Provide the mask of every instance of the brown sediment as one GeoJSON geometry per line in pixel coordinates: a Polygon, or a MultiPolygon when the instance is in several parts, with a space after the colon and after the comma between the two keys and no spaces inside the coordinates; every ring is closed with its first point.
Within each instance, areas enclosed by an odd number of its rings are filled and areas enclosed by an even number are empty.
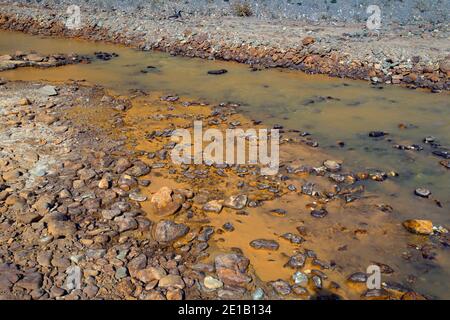
{"type": "MultiPolygon", "coordinates": [[[[249,43],[236,43],[209,37],[207,31],[203,32],[201,28],[195,32],[187,28],[181,33],[184,38],[180,39],[164,32],[163,28],[148,34],[144,32],[133,32],[125,30],[112,30],[97,24],[89,17],[90,23],[77,30],[66,29],[61,16],[51,14],[52,10],[33,7],[8,5],[7,11],[0,13],[0,28],[7,30],[12,30],[49,36],[57,36],[81,38],[91,40],[118,43],[144,50],[156,50],[178,55],[208,59],[217,59],[249,64],[257,67],[272,68],[288,68],[311,73],[326,74],[335,77],[369,80],[375,83],[391,83],[405,86],[411,88],[427,88],[437,91],[449,89],[449,67],[448,57],[438,57],[435,61],[424,63],[414,56],[410,59],[416,60],[405,63],[401,61],[391,61],[392,65],[385,71],[378,61],[352,58],[346,51],[345,41],[341,41],[336,48],[330,48],[324,43],[323,47],[317,38],[309,36],[300,39],[296,47],[283,47],[275,45],[253,45],[249,43]]],[[[391,46],[396,46],[396,42],[392,41],[391,46]]],[[[410,54],[414,54],[412,48],[410,54]]]]}

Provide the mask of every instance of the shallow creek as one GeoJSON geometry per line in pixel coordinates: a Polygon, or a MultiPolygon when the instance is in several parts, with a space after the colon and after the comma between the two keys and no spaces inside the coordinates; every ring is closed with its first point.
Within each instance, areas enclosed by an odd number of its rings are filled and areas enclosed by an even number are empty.
{"type": "MultiPolygon", "coordinates": [[[[261,208],[248,208],[248,216],[241,216],[227,210],[218,215],[209,215],[209,224],[219,228],[226,222],[232,222],[236,231],[213,235],[214,244],[210,250],[238,247],[249,257],[257,275],[264,281],[290,278],[294,271],[283,267],[288,258],[298,247],[278,237],[287,232],[296,233],[296,226],[306,226],[308,233],[301,247],[314,250],[322,261],[336,261],[337,268],[327,275],[342,285],[349,274],[363,270],[373,262],[386,263],[396,271],[390,275],[383,275],[383,281],[396,281],[412,287],[419,292],[435,298],[450,298],[450,258],[448,250],[438,249],[435,260],[426,260],[420,257],[407,260],[401,256],[409,250],[408,244],[422,245],[428,242],[426,238],[409,234],[401,226],[401,221],[412,218],[432,220],[437,225],[450,226],[450,172],[438,163],[442,159],[432,155],[430,146],[421,141],[427,136],[433,136],[444,146],[450,146],[450,105],[447,93],[437,94],[394,87],[375,88],[364,82],[338,79],[285,70],[252,71],[248,66],[231,63],[177,57],[155,52],[142,52],[121,46],[76,40],[48,38],[0,31],[0,54],[34,50],[39,53],[65,53],[92,54],[96,51],[116,52],[120,57],[107,61],[95,61],[91,64],[73,65],[43,70],[28,68],[2,72],[0,76],[13,80],[44,80],[53,81],[82,80],[101,85],[123,95],[128,95],[133,88],[152,93],[148,97],[135,100],[133,108],[127,112],[126,122],[129,126],[128,137],[136,142],[133,146],[139,150],[153,151],[155,146],[145,140],[144,135],[151,128],[169,124],[150,120],[155,113],[168,112],[158,98],[162,94],[173,93],[189,99],[215,103],[230,101],[241,104],[239,118],[243,125],[251,126],[250,119],[262,120],[265,126],[279,124],[288,129],[307,131],[320,143],[319,149],[301,145],[289,145],[282,148],[282,162],[297,166],[304,164],[318,166],[327,158],[342,160],[346,170],[355,171],[371,168],[398,172],[399,176],[380,183],[368,182],[364,184],[367,190],[364,199],[348,204],[334,201],[327,205],[329,215],[324,219],[317,220],[308,214],[305,206],[312,201],[308,197],[290,193],[268,202],[261,208]],[[257,238],[276,239],[281,244],[278,251],[255,251],[247,244],[257,238]],[[432,199],[423,199],[413,195],[416,187],[424,187],[433,191],[432,199]],[[393,148],[394,144],[418,144],[425,148],[421,151],[406,151],[393,148]],[[385,139],[368,138],[368,132],[373,130],[390,132],[385,139]],[[391,214],[373,209],[379,203],[387,203],[395,209],[391,214]],[[217,76],[207,75],[207,70],[227,68],[228,74],[217,76]],[[284,208],[288,212],[284,217],[274,216],[270,209],[284,208]],[[409,275],[417,277],[414,283],[408,283],[409,275]],[[337,141],[345,142],[344,146],[338,146],[337,141]],[[438,199],[442,206],[437,206],[434,200],[438,199]]],[[[183,186],[168,176],[160,175],[156,170],[149,176],[153,183],[143,191],[149,195],[163,185],[174,187],[183,186]]],[[[347,298],[357,298],[364,291],[364,287],[345,286],[337,292],[347,298]]],[[[315,179],[298,176],[290,182],[300,189],[302,184],[315,179]]],[[[235,191],[236,180],[214,187],[235,191]]],[[[189,112],[204,112],[200,106],[189,112]]],[[[307,265],[305,269],[318,267],[307,265]]]]}

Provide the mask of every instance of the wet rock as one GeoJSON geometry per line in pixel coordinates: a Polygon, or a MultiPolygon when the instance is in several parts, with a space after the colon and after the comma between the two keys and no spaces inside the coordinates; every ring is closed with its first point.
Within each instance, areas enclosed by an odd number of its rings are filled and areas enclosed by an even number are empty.
{"type": "Polygon", "coordinates": [[[232,223],[228,222],[226,223],[222,226],[224,230],[231,232],[235,230],[235,229],[232,223]]]}
{"type": "Polygon", "coordinates": [[[372,131],[370,132],[369,133],[369,137],[378,138],[378,137],[382,137],[386,135],[387,135],[389,134],[382,131],[372,131]]]}
{"type": "Polygon", "coordinates": [[[281,236],[281,237],[289,241],[294,244],[300,244],[305,241],[301,236],[298,236],[292,233],[286,233],[281,236]]]}
{"type": "Polygon", "coordinates": [[[261,288],[256,288],[254,292],[252,294],[252,299],[255,300],[263,300],[265,296],[265,293],[263,289],[261,288]]]}
{"type": "Polygon", "coordinates": [[[154,213],[161,216],[169,216],[174,214],[181,208],[181,203],[173,201],[172,196],[173,190],[167,187],[162,187],[159,191],[152,195],[150,202],[151,202],[154,213]]]}
{"type": "Polygon", "coordinates": [[[295,284],[299,284],[306,283],[304,284],[308,283],[308,279],[307,275],[299,271],[298,271],[293,274],[292,279],[293,279],[295,284]]]}
{"type": "Polygon", "coordinates": [[[239,210],[243,209],[246,205],[248,201],[248,199],[247,195],[238,195],[236,196],[231,196],[224,201],[223,205],[226,207],[231,208],[237,210],[239,210]]]}
{"type": "Polygon", "coordinates": [[[215,200],[211,200],[213,201],[210,201],[205,204],[204,203],[203,209],[204,211],[211,212],[220,213],[222,209],[223,206],[221,201],[215,200]]]}
{"type": "Polygon", "coordinates": [[[415,194],[416,195],[424,198],[428,198],[431,194],[431,191],[427,190],[429,189],[421,188],[416,188],[414,192],[415,194]]]}
{"type": "Polygon", "coordinates": [[[270,284],[277,294],[282,295],[289,295],[292,291],[290,285],[285,281],[280,279],[270,283],[270,284]]]}
{"type": "Polygon", "coordinates": [[[154,237],[156,241],[161,242],[170,242],[182,237],[189,232],[189,227],[183,224],[178,224],[172,221],[168,220],[163,220],[156,224],[154,232],[154,237]]]}
{"type": "Polygon", "coordinates": [[[450,153],[448,151],[438,150],[434,150],[436,151],[431,152],[435,155],[439,157],[441,157],[445,159],[450,159],[450,153]]]}
{"type": "Polygon", "coordinates": [[[441,163],[440,164],[446,168],[446,169],[450,169],[450,161],[444,160],[439,162],[441,163]]]}
{"type": "Polygon", "coordinates": [[[360,283],[366,283],[368,278],[366,273],[361,272],[357,272],[350,275],[347,280],[351,282],[360,283]]]}
{"type": "Polygon", "coordinates": [[[298,269],[302,268],[305,264],[306,260],[306,256],[304,254],[300,253],[290,257],[286,265],[287,266],[294,269],[298,269]]]}
{"type": "Polygon", "coordinates": [[[322,289],[323,285],[323,282],[321,277],[316,275],[315,274],[312,278],[313,283],[316,289],[322,289]]]}
{"type": "Polygon", "coordinates": [[[224,74],[228,72],[226,69],[220,69],[216,70],[211,70],[207,72],[210,75],[220,75],[224,74]]]}
{"type": "Polygon", "coordinates": [[[252,280],[246,273],[247,269],[249,265],[249,260],[245,257],[239,254],[224,254],[216,256],[215,261],[215,266],[216,272],[219,278],[224,284],[232,286],[244,286],[252,280]]]}
{"type": "Polygon", "coordinates": [[[423,220],[411,219],[412,220],[407,220],[403,222],[403,226],[410,232],[415,234],[424,235],[431,235],[433,232],[433,225],[432,221],[427,220],[423,220]]]}
{"type": "Polygon", "coordinates": [[[223,287],[223,283],[219,280],[215,278],[210,276],[206,276],[204,279],[203,283],[206,288],[211,290],[215,290],[220,288],[223,287]]]}
{"type": "Polygon", "coordinates": [[[272,251],[278,250],[279,246],[279,245],[276,241],[272,240],[262,239],[257,239],[250,242],[250,246],[256,249],[261,249],[270,250],[274,250],[272,251]]]}
{"type": "Polygon", "coordinates": [[[342,165],[338,161],[332,160],[325,160],[323,164],[327,169],[328,171],[333,172],[337,172],[341,170],[342,165]]]}
{"type": "Polygon", "coordinates": [[[323,218],[328,215],[328,214],[327,210],[323,209],[315,209],[311,211],[311,216],[313,216],[315,218],[323,218]]]}

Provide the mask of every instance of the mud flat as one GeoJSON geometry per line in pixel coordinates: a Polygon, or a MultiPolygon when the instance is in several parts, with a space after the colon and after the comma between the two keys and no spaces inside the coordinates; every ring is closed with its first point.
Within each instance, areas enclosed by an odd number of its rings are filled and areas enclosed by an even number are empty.
{"type": "Polygon", "coordinates": [[[311,73],[320,73],[338,77],[369,80],[375,83],[388,83],[399,84],[412,88],[424,87],[436,92],[450,88],[448,78],[450,70],[448,57],[449,43],[448,24],[427,22],[426,26],[417,24],[397,25],[391,22],[378,31],[372,32],[365,29],[364,24],[326,22],[313,24],[288,19],[282,20],[261,19],[252,17],[234,17],[230,15],[206,15],[186,13],[179,18],[169,18],[170,14],[160,13],[154,15],[154,8],[144,5],[133,11],[100,7],[95,4],[82,6],[82,24],[80,30],[69,30],[64,26],[67,19],[66,6],[50,1],[44,6],[37,4],[20,4],[4,1],[1,5],[0,28],[7,30],[15,30],[36,34],[73,37],[119,43],[145,50],[157,50],[185,56],[236,61],[249,64],[257,68],[269,67],[298,69],[311,73]]]}

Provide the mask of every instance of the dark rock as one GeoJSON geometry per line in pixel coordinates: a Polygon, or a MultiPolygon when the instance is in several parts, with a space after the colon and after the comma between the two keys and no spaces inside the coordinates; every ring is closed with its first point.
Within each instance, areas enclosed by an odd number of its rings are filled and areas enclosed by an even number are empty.
{"type": "Polygon", "coordinates": [[[278,250],[279,246],[279,245],[276,241],[272,240],[262,239],[257,239],[250,242],[250,246],[256,249],[274,250],[278,250]]]}

